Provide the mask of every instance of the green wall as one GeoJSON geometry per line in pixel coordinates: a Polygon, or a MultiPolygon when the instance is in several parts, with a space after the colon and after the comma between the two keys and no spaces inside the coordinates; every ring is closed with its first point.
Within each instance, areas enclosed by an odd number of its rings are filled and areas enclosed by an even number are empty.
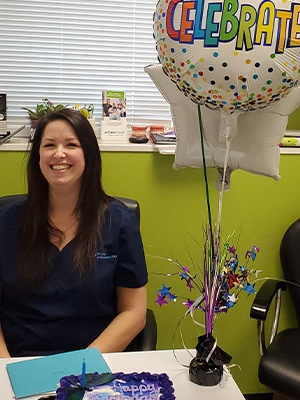
{"type": "Polygon", "coordinates": [[[296,130],[300,130],[300,107],[293,112],[293,113],[289,115],[288,125],[287,128],[290,129],[296,130]]]}
{"type": "MultiPolygon", "coordinates": [[[[155,312],[159,329],[158,349],[183,347],[176,325],[183,316],[185,309],[180,302],[169,304],[160,308],[154,301],[156,297],[156,290],[164,283],[172,287],[174,293],[188,296],[184,289],[184,285],[177,277],[166,278],[154,273],[176,272],[176,267],[165,259],[171,257],[192,269],[201,266],[202,228],[207,221],[205,190],[202,169],[184,169],[176,171],[172,169],[173,156],[163,156],[156,153],[118,153],[102,152],[104,188],[111,194],[137,198],[141,206],[141,226],[149,273],[148,297],[150,306],[155,312]],[[192,266],[191,257],[196,265],[192,266]]],[[[235,229],[240,259],[254,244],[261,249],[253,267],[262,270],[260,277],[281,277],[279,258],[279,244],[284,231],[300,214],[299,206],[300,155],[282,155],[280,163],[281,180],[275,181],[270,178],[258,176],[242,171],[235,171],[232,176],[230,190],[224,194],[223,207],[222,230],[224,238],[235,229]]],[[[254,297],[241,293],[238,304],[226,314],[220,316],[216,323],[214,333],[219,345],[233,357],[232,362],[240,367],[230,369],[243,393],[251,393],[267,391],[257,380],[257,367],[259,359],[256,322],[249,318],[249,310],[254,297]]],[[[0,195],[25,192],[24,175],[24,152],[0,152],[0,195]]],[[[204,331],[196,328],[188,318],[181,329],[186,347],[195,347],[197,338],[204,331]]],[[[214,188],[216,171],[211,168],[208,172],[213,219],[216,219],[218,207],[218,193],[214,188]]],[[[288,297],[284,294],[281,327],[295,322],[288,297]]],[[[198,313],[199,319],[203,320],[203,314],[198,313]]],[[[262,285],[259,281],[256,288],[262,285]]]]}

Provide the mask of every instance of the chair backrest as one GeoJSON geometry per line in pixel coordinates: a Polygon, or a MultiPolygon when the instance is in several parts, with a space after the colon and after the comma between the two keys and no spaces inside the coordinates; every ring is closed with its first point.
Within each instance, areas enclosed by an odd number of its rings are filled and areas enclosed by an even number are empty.
{"type": "Polygon", "coordinates": [[[120,201],[125,205],[131,210],[134,212],[137,217],[137,218],[140,223],[140,207],[138,201],[137,201],[133,199],[121,197],[116,196],[112,196],[116,199],[120,201]]]}
{"type": "Polygon", "coordinates": [[[300,288],[298,285],[300,285],[300,219],[298,219],[287,229],[283,237],[280,248],[280,257],[282,269],[284,276],[285,280],[295,283],[296,285],[288,285],[288,289],[290,293],[295,309],[298,321],[298,325],[300,326],[300,288]]]}
{"type": "MultiPolygon", "coordinates": [[[[135,338],[127,348],[126,351],[142,351],[155,350],[157,341],[157,325],[156,321],[155,316],[152,310],[147,309],[146,324],[144,328],[135,338]]],[[[138,220],[140,223],[140,207],[138,201],[128,198],[113,196],[116,199],[120,201],[136,214],[138,220]]],[[[18,201],[25,200],[27,195],[25,194],[17,194],[13,195],[4,196],[0,197],[0,208],[18,201]]],[[[1,286],[0,288],[0,296],[1,294],[1,286]]]]}

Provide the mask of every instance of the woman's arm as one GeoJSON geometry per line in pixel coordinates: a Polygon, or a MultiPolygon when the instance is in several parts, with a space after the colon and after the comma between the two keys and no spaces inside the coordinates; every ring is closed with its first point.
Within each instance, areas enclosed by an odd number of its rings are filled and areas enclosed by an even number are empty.
{"type": "Polygon", "coordinates": [[[7,348],[4,338],[2,330],[0,324],[0,358],[10,358],[10,355],[7,348]]]}
{"type": "Polygon", "coordinates": [[[146,286],[138,288],[133,288],[117,287],[117,310],[118,314],[110,324],[88,347],[97,347],[102,353],[123,351],[143,328],[145,326],[147,305],[147,297],[146,286]]]}

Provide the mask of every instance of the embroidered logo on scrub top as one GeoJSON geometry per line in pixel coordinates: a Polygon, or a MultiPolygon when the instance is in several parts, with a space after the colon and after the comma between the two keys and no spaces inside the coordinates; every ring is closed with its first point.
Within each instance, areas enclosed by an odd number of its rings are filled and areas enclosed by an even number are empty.
{"type": "Polygon", "coordinates": [[[97,252],[96,255],[96,259],[107,259],[105,260],[112,259],[117,259],[117,255],[115,254],[109,255],[111,254],[97,252]]]}

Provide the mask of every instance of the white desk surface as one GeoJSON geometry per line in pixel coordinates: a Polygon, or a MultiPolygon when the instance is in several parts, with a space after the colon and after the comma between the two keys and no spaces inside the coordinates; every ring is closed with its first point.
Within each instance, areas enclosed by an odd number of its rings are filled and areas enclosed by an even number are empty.
{"type": "MultiPolygon", "coordinates": [[[[173,383],[175,394],[177,400],[244,400],[243,396],[235,382],[231,376],[221,385],[210,387],[203,387],[189,381],[188,374],[188,368],[182,366],[181,363],[187,365],[189,364],[191,357],[186,350],[175,350],[176,357],[180,363],[178,363],[175,358],[172,350],[158,350],[160,351],[117,353],[102,354],[113,372],[138,372],[147,371],[153,373],[167,373],[173,383]]],[[[14,399],[13,392],[10,383],[6,368],[7,363],[23,360],[18,358],[13,358],[9,359],[0,359],[0,396],[1,400],[10,400],[14,399]]],[[[28,398],[27,396],[26,400],[35,400],[42,396],[40,395],[28,398]]]]}

